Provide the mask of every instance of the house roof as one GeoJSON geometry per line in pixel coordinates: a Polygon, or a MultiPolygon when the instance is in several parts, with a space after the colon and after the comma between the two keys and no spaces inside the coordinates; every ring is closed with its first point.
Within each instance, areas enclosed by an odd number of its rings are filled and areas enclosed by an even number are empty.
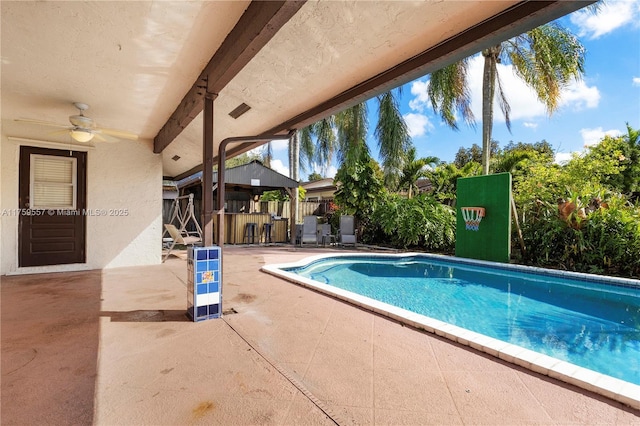
{"type": "MultiPolygon", "coordinates": [[[[234,185],[260,188],[261,190],[287,188],[294,188],[298,187],[298,182],[267,167],[257,160],[255,160],[249,163],[226,169],[224,176],[226,185],[234,185]]],[[[183,179],[177,182],[178,188],[183,188],[201,182],[202,178],[202,171],[183,179]]],[[[217,172],[214,172],[214,181],[217,181],[217,172]]]]}
{"type": "Polygon", "coordinates": [[[324,178],[314,181],[307,182],[300,184],[304,189],[308,191],[319,191],[329,189],[336,189],[333,178],[324,178]]]}
{"type": "MultiPolygon", "coordinates": [[[[125,150],[130,143],[144,144],[162,156],[163,175],[182,178],[202,168],[204,98],[213,99],[212,116],[214,153],[225,138],[249,135],[284,134],[439,68],[489,46],[585,6],[590,1],[500,1],[482,2],[460,1],[423,2],[307,1],[201,1],[181,2],[147,1],[127,2],[0,2],[2,51],[2,133],[8,136],[70,143],[69,134],[52,135],[49,127],[13,121],[19,117],[67,124],[69,116],[77,113],[71,102],[78,101],[91,105],[86,114],[102,126],[139,134],[138,142],[117,142],[125,150]],[[251,109],[235,119],[228,114],[244,103],[251,109]]],[[[264,144],[264,140],[250,144],[229,144],[228,157],[264,144]]]]}

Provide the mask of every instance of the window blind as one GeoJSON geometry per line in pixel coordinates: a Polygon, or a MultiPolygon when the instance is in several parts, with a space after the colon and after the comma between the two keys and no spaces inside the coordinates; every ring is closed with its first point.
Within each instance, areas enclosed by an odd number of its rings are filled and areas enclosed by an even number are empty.
{"type": "Polygon", "coordinates": [[[45,156],[46,155],[31,154],[31,177],[30,204],[32,209],[46,209],[50,208],[63,209],[75,209],[76,179],[76,159],[71,157],[45,156]]]}

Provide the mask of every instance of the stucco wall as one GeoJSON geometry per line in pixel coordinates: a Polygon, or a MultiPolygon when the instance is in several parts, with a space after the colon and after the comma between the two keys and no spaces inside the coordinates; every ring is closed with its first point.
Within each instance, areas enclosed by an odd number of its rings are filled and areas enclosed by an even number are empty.
{"type": "Polygon", "coordinates": [[[99,210],[108,212],[105,216],[87,215],[86,264],[58,265],[40,267],[18,268],[18,217],[10,211],[18,208],[18,173],[19,147],[25,145],[62,149],[69,149],[69,145],[11,140],[3,134],[0,155],[0,212],[5,213],[0,216],[0,274],[47,272],[110,268],[126,266],[156,264],[161,262],[162,196],[162,171],[161,156],[153,154],[150,142],[96,143],[95,148],[72,148],[76,150],[87,151],[87,209],[95,212],[99,210]]]}

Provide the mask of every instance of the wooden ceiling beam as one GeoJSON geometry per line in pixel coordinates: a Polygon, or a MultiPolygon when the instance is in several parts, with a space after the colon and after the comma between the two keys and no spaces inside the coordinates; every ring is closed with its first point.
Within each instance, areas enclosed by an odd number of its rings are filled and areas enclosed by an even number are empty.
{"type": "Polygon", "coordinates": [[[213,56],[191,88],[184,97],[172,115],[154,138],[154,153],[161,153],[188,125],[203,109],[205,93],[218,94],[295,14],[307,0],[293,1],[258,1],[254,0],[250,4],[226,38],[213,56]]]}

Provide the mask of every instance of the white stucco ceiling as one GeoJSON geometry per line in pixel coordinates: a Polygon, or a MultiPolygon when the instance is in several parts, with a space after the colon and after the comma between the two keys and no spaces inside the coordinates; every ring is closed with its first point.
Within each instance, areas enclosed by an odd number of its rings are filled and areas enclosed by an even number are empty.
{"type": "MultiPolygon", "coordinates": [[[[123,150],[130,143],[149,143],[170,116],[247,7],[249,1],[232,1],[46,2],[2,2],[1,6],[2,24],[1,31],[2,131],[4,135],[68,142],[69,135],[53,136],[46,127],[14,122],[18,117],[67,123],[69,115],[76,114],[72,101],[87,102],[91,108],[85,113],[102,126],[134,132],[140,136],[140,142],[122,141],[123,150]]],[[[376,2],[310,1],[305,4],[219,94],[214,103],[214,140],[216,144],[226,137],[259,134],[428,49],[513,5],[517,1],[380,1],[376,2]],[[227,114],[243,101],[252,109],[236,120],[227,114]]],[[[162,152],[164,175],[175,176],[202,163],[202,119],[198,117],[162,152]],[[182,157],[177,161],[171,160],[174,155],[182,157]]]]}

